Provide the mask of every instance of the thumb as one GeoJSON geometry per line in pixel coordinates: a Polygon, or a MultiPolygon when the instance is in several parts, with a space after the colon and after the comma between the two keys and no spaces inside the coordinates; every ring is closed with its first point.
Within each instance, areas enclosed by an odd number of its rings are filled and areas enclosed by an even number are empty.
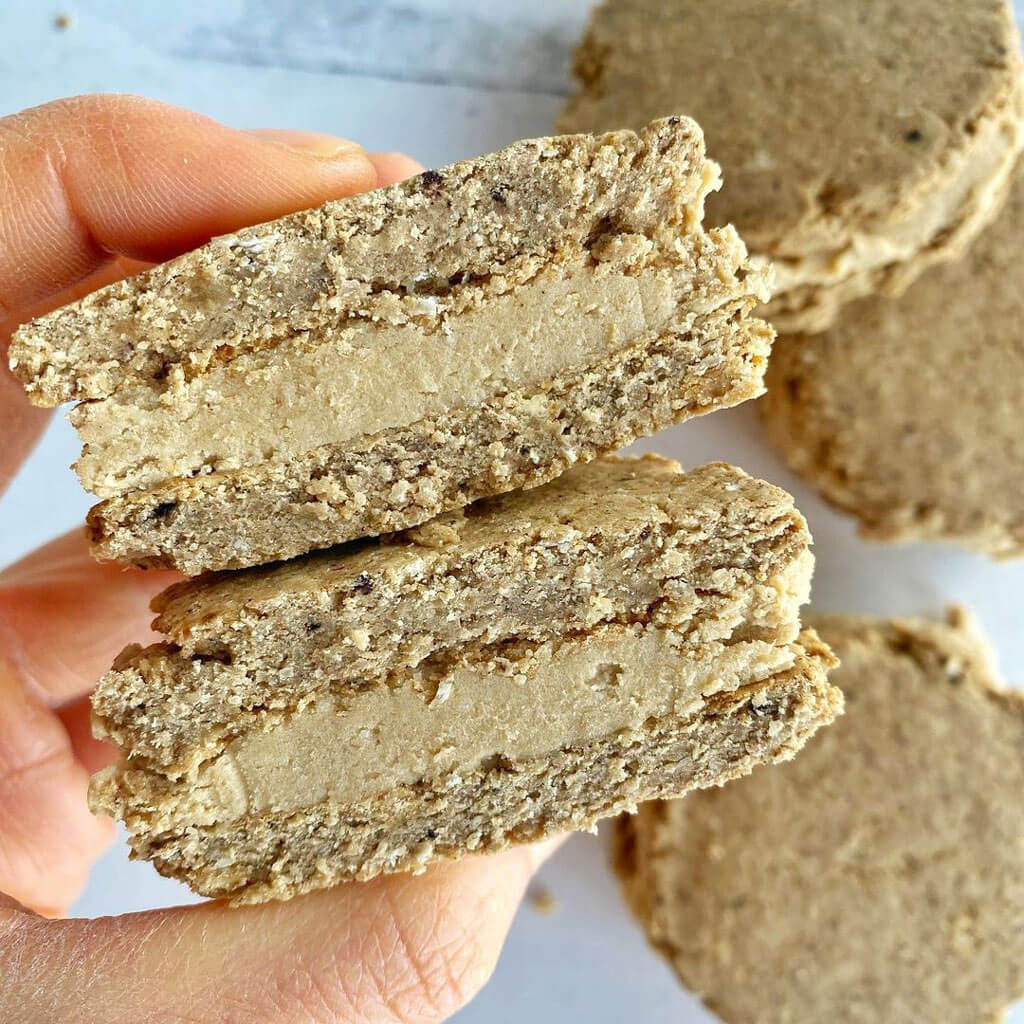
{"type": "Polygon", "coordinates": [[[17,322],[27,308],[93,272],[113,254],[153,261],[165,259],[220,234],[377,185],[376,170],[361,148],[344,140],[309,135],[304,145],[228,128],[196,113],[136,96],[92,95],[57,101],[0,120],[0,316],[17,322]]]}
{"type": "Polygon", "coordinates": [[[441,1022],[466,1004],[489,977],[528,879],[557,842],[439,865],[420,876],[394,875],[314,893],[285,902],[232,909],[218,902],[112,918],[49,921],[0,903],[0,1016],[14,1024],[62,1019],[72,1005],[78,1021],[111,1024],[176,1020],[259,1021],[271,1024],[306,1022],[441,1022]]]}
{"type": "MultiPolygon", "coordinates": [[[[336,151],[340,140],[335,136],[314,132],[289,129],[250,129],[250,134],[266,140],[279,142],[299,150],[322,156],[329,156],[336,151]]],[[[424,170],[424,166],[418,161],[401,152],[366,152],[366,157],[373,165],[377,178],[376,187],[383,187],[406,179],[424,170]]]]}

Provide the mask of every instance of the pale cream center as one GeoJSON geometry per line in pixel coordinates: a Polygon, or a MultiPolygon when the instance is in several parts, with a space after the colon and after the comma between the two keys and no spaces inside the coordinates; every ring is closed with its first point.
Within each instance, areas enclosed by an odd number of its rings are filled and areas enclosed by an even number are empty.
{"type": "MultiPolygon", "coordinates": [[[[454,410],[472,407],[506,391],[538,384],[568,369],[582,367],[619,350],[666,323],[690,282],[680,269],[647,269],[637,276],[581,259],[578,263],[545,270],[531,281],[441,322],[440,330],[409,323],[394,325],[359,322],[341,330],[328,343],[304,347],[305,338],[296,339],[273,350],[244,354],[160,395],[143,387],[78,407],[71,417],[86,448],[76,467],[84,487],[103,498],[205,470],[230,470],[275,459],[284,459],[325,444],[337,444],[454,410]]],[[[424,314],[430,314],[432,300],[424,297],[424,314]]]]}
{"type": "Polygon", "coordinates": [[[640,729],[648,719],[689,716],[700,708],[705,696],[763,679],[793,665],[793,651],[762,640],[692,647],[678,634],[666,629],[614,626],[585,639],[546,644],[512,662],[462,665],[420,694],[407,684],[393,688],[381,685],[347,698],[323,698],[262,731],[254,731],[231,740],[223,752],[203,767],[189,792],[190,814],[198,825],[234,820],[247,814],[292,811],[323,802],[354,803],[403,785],[476,769],[496,758],[527,759],[626,730],[640,729]]]}

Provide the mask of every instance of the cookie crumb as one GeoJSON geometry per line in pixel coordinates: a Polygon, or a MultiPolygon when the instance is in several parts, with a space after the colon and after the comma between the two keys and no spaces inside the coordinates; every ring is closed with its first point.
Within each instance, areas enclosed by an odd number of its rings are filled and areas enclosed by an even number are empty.
{"type": "Polygon", "coordinates": [[[72,27],[73,23],[73,19],[70,15],[63,13],[59,13],[54,17],[53,24],[56,29],[60,31],[64,31],[72,27]]]}
{"type": "Polygon", "coordinates": [[[528,892],[528,901],[533,910],[544,916],[552,916],[558,912],[560,904],[548,888],[538,885],[530,888],[528,892]]]}

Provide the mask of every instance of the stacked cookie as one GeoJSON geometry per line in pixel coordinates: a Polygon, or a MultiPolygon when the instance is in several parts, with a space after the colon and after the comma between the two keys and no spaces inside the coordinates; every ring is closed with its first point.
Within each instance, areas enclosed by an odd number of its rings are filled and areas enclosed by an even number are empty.
{"type": "Polygon", "coordinates": [[[832,658],[813,633],[799,631],[798,608],[808,592],[810,565],[806,527],[785,493],[723,465],[683,474],[669,462],[600,459],[536,490],[486,500],[365,549],[336,549],[305,559],[184,584],[159,597],[157,626],[167,643],[124,652],[93,698],[98,728],[130,756],[94,780],[93,805],[126,821],[137,853],[206,894],[253,902],[387,871],[416,869],[435,859],[581,828],[657,794],[674,796],[747,773],[757,763],[788,757],[838,709],[838,692],[824,680],[832,658]]]}
{"type": "Polygon", "coordinates": [[[614,460],[604,454],[672,423],[759,395],[773,331],[751,311],[768,298],[766,268],[752,264],[735,229],[703,227],[704,197],[720,183],[695,122],[675,116],[633,132],[540,139],[231,235],[22,327],[11,345],[11,365],[37,403],[79,402],[70,416],[84,442],[78,475],[103,500],[88,516],[97,556],[203,574],[155,601],[162,644],[126,650],[96,689],[96,731],[118,745],[122,759],[93,780],[93,805],[126,821],[134,850],[206,894],[253,902],[583,827],[646,799],[676,796],[790,756],[840,709],[827,647],[798,624],[812,569],[807,527],[786,493],[721,464],[686,473],[662,459],[614,460]]]}

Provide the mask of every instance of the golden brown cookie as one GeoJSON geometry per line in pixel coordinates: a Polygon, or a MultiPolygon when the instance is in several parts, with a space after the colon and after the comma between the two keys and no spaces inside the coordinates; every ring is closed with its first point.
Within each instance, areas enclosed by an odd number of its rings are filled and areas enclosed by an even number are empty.
{"type": "Polygon", "coordinates": [[[713,223],[735,223],[753,252],[769,256],[776,265],[776,295],[768,314],[779,329],[813,331],[829,325],[842,302],[873,292],[899,293],[928,263],[957,256],[996,212],[1021,142],[1022,95],[1019,38],[1006,0],[784,0],[767,3],[760,0],[606,0],[596,10],[575,62],[579,86],[559,122],[559,130],[590,131],[641,125],[651,118],[679,112],[697,118],[707,134],[709,151],[724,167],[726,187],[708,202],[713,223]]]}
{"type": "Polygon", "coordinates": [[[747,265],[744,245],[732,228],[705,230],[701,222],[705,194],[718,184],[717,168],[705,159],[701,129],[688,119],[670,118],[633,132],[532,140],[392,186],[241,231],[19,328],[10,348],[12,368],[40,404],[82,399],[70,416],[85,445],[76,469],[84,486],[105,499],[88,517],[94,551],[99,557],[189,572],[258,564],[416,524],[481,497],[547,482],[569,467],[684,419],[758,395],[773,332],[748,313],[767,293],[764,273],[747,265]]]}
{"type": "Polygon", "coordinates": [[[684,473],[666,459],[596,460],[539,489],[492,499],[385,541],[176,586],[156,602],[165,643],[125,651],[93,696],[97,732],[120,746],[122,761],[93,780],[93,806],[126,821],[135,853],[203,893],[246,901],[285,897],[351,878],[419,868],[430,862],[582,828],[647,798],[672,795],[747,773],[754,764],[789,756],[837,712],[840,697],[824,678],[832,656],[811,632],[800,633],[799,612],[811,579],[810,536],[788,495],[725,464],[684,473]]]}
{"type": "Polygon", "coordinates": [[[862,300],[848,307],[838,323],[823,335],[783,337],[777,341],[767,377],[769,392],[761,405],[770,436],[795,470],[817,487],[827,499],[856,516],[866,537],[884,540],[952,540],[1001,558],[1024,555],[1024,432],[1021,428],[1024,403],[1024,261],[1020,260],[1024,231],[1024,167],[1017,168],[1009,201],[995,224],[986,230],[962,262],[931,269],[897,301],[862,300]]]}
{"type": "Polygon", "coordinates": [[[617,857],[630,901],[652,940],[682,978],[727,1024],[878,1024],[977,1024],[1000,1021],[1004,1008],[1024,992],[1024,696],[1000,688],[990,667],[987,647],[957,611],[946,623],[832,617],[812,621],[842,661],[831,680],[845,692],[846,714],[807,745],[791,764],[755,771],[750,778],[677,801],[645,805],[618,833],[617,857]]]}

